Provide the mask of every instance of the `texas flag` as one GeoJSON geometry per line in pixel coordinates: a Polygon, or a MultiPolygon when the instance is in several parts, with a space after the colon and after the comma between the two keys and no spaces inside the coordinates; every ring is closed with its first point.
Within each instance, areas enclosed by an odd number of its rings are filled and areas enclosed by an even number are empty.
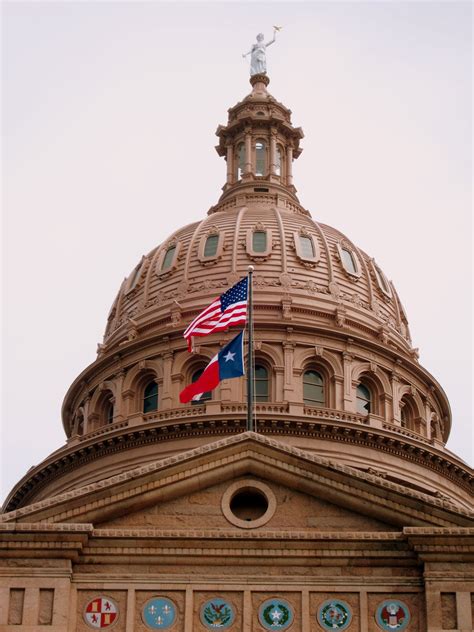
{"type": "Polygon", "coordinates": [[[243,332],[241,332],[216,355],[211,360],[197,381],[187,386],[180,394],[180,401],[185,404],[191,400],[198,401],[203,394],[216,388],[220,381],[237,377],[244,375],[243,352],[243,332]]]}

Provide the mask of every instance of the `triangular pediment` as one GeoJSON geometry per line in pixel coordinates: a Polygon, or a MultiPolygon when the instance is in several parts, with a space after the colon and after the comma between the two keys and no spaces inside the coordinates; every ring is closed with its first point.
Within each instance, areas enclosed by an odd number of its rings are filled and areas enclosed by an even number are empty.
{"type": "Polygon", "coordinates": [[[274,501],[264,522],[264,529],[287,531],[307,531],[311,530],[336,532],[341,531],[389,531],[394,529],[391,525],[331,503],[324,499],[299,491],[292,487],[261,477],[247,475],[215,484],[179,497],[128,513],[95,525],[99,528],[149,528],[165,530],[178,529],[182,531],[201,529],[224,530],[238,526],[239,517],[249,522],[249,529],[258,515],[265,515],[269,505],[267,495],[274,501]],[[239,500],[239,490],[241,497],[251,499],[247,507],[241,503],[237,505],[236,514],[232,513],[230,497],[239,500]],[[248,494],[247,490],[253,490],[255,485],[259,486],[259,494],[248,494]]]}
{"type": "Polygon", "coordinates": [[[1,522],[91,523],[95,525],[105,524],[135,516],[149,516],[156,512],[166,512],[166,503],[186,503],[198,498],[200,493],[223,494],[218,488],[246,477],[252,477],[278,489],[285,489],[303,502],[311,505],[314,512],[331,506],[358,518],[361,530],[371,529],[368,522],[372,521],[374,531],[378,529],[377,525],[391,525],[397,528],[405,526],[473,526],[472,517],[465,511],[446,501],[430,497],[377,477],[334,462],[253,432],[245,432],[131,470],[118,475],[33,504],[0,516],[1,522]]]}

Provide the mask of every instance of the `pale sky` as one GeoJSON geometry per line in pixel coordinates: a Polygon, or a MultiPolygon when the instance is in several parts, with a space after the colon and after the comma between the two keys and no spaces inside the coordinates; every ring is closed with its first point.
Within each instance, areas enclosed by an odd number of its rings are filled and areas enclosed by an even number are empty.
{"type": "Polygon", "coordinates": [[[447,447],[472,464],[472,231],[471,226],[472,110],[471,77],[472,27],[470,2],[299,2],[247,3],[8,2],[2,4],[3,265],[2,500],[27,470],[65,443],[59,409],[72,380],[95,359],[110,307],[122,280],[143,256],[180,226],[201,219],[218,198],[225,180],[225,163],[214,151],[216,126],[227,122],[227,109],[249,93],[248,65],[242,58],[261,30],[270,40],[273,23],[284,26],[276,43],[268,49],[269,92],[293,110],[293,123],[304,128],[303,151],[293,168],[300,201],[316,220],[338,228],[376,260],[397,289],[408,316],[414,345],[420,349],[420,362],[443,385],[452,406],[453,430],[447,447]]]}

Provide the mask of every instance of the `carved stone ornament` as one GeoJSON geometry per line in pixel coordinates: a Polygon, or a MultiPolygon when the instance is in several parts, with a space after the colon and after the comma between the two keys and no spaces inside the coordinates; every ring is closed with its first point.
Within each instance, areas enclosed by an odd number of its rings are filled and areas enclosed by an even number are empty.
{"type": "Polygon", "coordinates": [[[283,316],[284,319],[290,320],[292,319],[292,315],[291,311],[292,301],[291,297],[287,296],[281,300],[283,316]]]}
{"type": "Polygon", "coordinates": [[[337,326],[342,328],[345,324],[346,320],[346,310],[343,308],[339,307],[336,309],[335,316],[336,324],[337,326]]]}
{"type": "Polygon", "coordinates": [[[177,296],[181,298],[185,297],[188,294],[189,290],[189,285],[186,281],[182,281],[182,282],[178,284],[176,291],[177,296]]]}
{"type": "Polygon", "coordinates": [[[289,274],[285,273],[282,273],[279,277],[280,282],[283,288],[290,288],[292,284],[292,278],[289,274]]]}
{"type": "Polygon", "coordinates": [[[229,286],[232,286],[236,284],[240,279],[240,275],[235,272],[232,272],[227,275],[227,282],[229,286]]]}
{"type": "Polygon", "coordinates": [[[179,303],[175,300],[171,308],[171,322],[173,326],[178,326],[181,322],[181,307],[179,303]]]}
{"type": "Polygon", "coordinates": [[[329,290],[331,295],[336,299],[340,297],[342,292],[340,286],[334,281],[333,281],[329,283],[329,290]]]}

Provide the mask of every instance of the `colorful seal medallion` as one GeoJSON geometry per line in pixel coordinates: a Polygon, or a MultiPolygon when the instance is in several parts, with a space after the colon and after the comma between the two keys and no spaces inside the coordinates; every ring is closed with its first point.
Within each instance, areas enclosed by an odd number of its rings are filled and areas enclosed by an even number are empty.
{"type": "Polygon", "coordinates": [[[119,610],[117,604],[112,599],[102,596],[93,599],[88,602],[85,608],[83,615],[85,621],[88,626],[95,629],[103,629],[111,626],[118,620],[119,610]]]}
{"type": "Polygon", "coordinates": [[[233,623],[235,619],[235,614],[234,609],[229,602],[221,598],[215,598],[204,603],[201,609],[200,616],[202,624],[209,629],[225,629],[230,627],[233,623]]]}
{"type": "Polygon", "coordinates": [[[166,629],[172,626],[176,619],[176,605],[170,600],[163,597],[156,597],[147,601],[144,605],[142,611],[142,618],[145,625],[151,629],[166,629]]]}
{"type": "Polygon", "coordinates": [[[269,599],[262,603],[259,609],[258,617],[262,626],[268,630],[283,630],[289,627],[293,622],[294,615],[292,606],[284,600],[276,599],[269,599]]]}
{"type": "Polygon", "coordinates": [[[337,599],[324,601],[319,607],[317,615],[317,619],[322,628],[326,630],[344,630],[349,626],[352,619],[352,612],[350,606],[344,601],[337,599]]]}
{"type": "Polygon", "coordinates": [[[400,601],[395,599],[393,600],[386,600],[379,604],[377,608],[375,618],[378,625],[383,631],[400,631],[406,628],[410,620],[410,612],[407,605],[400,601]]]}

